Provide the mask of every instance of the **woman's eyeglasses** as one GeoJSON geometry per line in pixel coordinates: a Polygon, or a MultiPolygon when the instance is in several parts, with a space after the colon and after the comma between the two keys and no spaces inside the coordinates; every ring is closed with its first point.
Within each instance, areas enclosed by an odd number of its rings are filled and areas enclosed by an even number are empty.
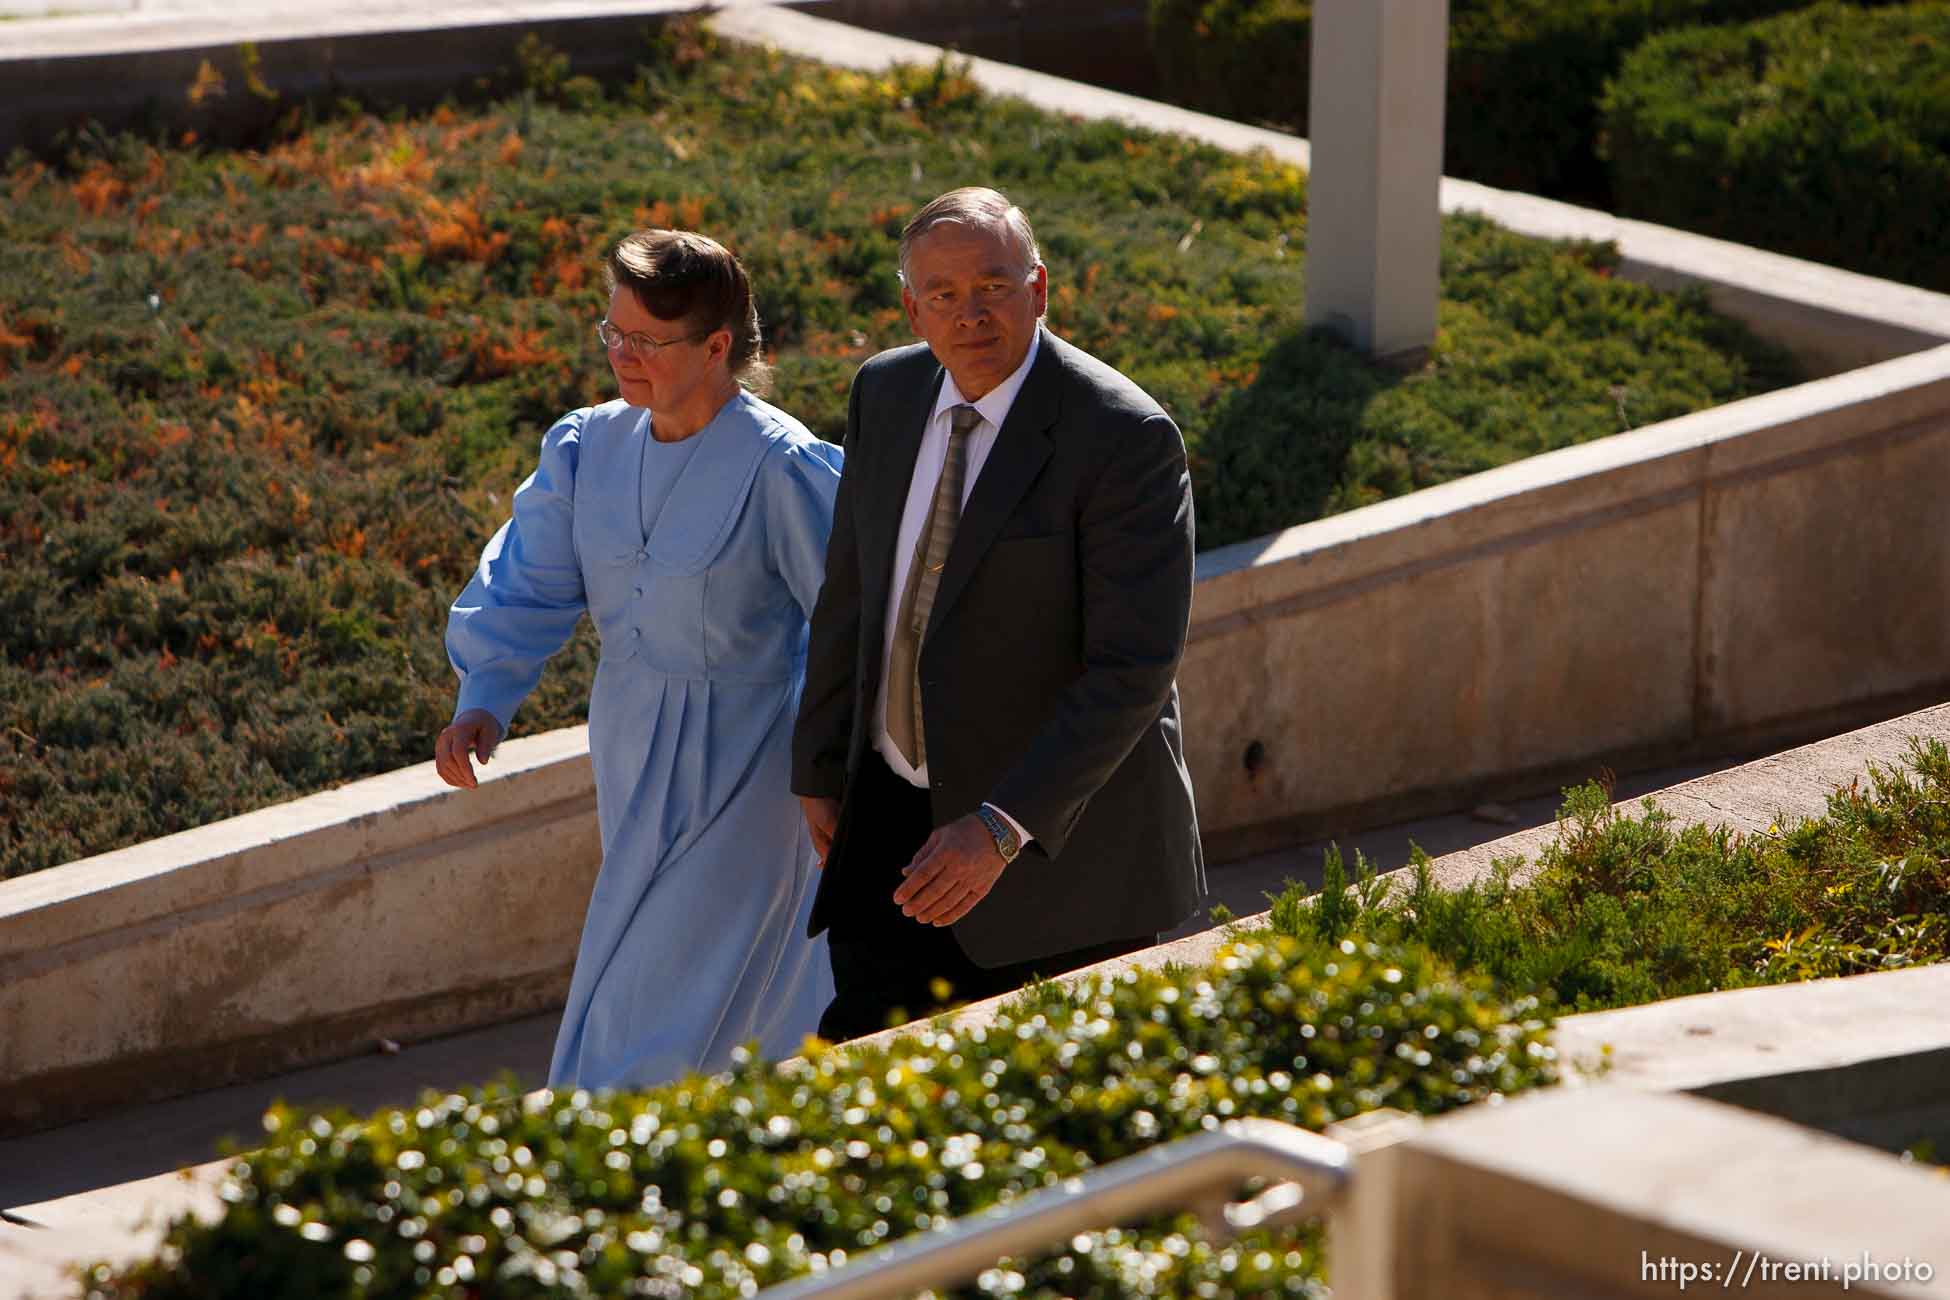
{"type": "Polygon", "coordinates": [[[639,360],[647,359],[663,348],[707,337],[712,331],[708,330],[669,340],[658,340],[642,332],[624,332],[605,319],[597,324],[596,331],[603,347],[610,352],[620,351],[639,360]]]}

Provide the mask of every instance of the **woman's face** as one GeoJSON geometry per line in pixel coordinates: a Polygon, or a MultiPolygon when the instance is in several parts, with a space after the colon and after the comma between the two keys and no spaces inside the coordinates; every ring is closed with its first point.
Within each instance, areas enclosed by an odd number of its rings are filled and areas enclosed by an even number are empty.
{"type": "Polygon", "coordinates": [[[622,396],[632,406],[671,411],[681,409],[688,398],[711,379],[714,370],[722,369],[730,334],[721,330],[700,338],[687,336],[684,322],[660,319],[649,312],[631,290],[619,286],[610,296],[606,318],[612,327],[628,337],[618,346],[607,347],[607,358],[622,396]]]}

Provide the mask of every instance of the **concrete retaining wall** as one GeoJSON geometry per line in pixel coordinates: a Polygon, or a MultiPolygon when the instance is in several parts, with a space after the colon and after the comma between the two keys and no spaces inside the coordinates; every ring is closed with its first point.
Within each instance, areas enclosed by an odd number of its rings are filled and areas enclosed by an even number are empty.
{"type": "Polygon", "coordinates": [[[508,742],[473,793],[448,790],[427,764],[0,884],[0,1136],[46,1127],[117,1105],[266,1074],[371,1048],[379,1038],[407,1039],[498,1021],[559,1005],[565,995],[581,923],[600,854],[585,728],[508,742]]]}
{"type": "Polygon", "coordinates": [[[1736,752],[1832,732],[1950,694],[1950,531],[1940,525],[1950,476],[1950,346],[1515,464],[1417,494],[1201,555],[1190,643],[1181,676],[1188,746],[1203,827],[1217,859],[1317,833],[1459,802],[1479,793],[1589,776],[1601,762],[1624,768],[1710,751],[1736,752]]]}
{"type": "Polygon", "coordinates": [[[1604,1087],[1544,1090],[1497,1105],[1475,1105],[1423,1125],[1420,1132],[1359,1153],[1352,1197],[1329,1224],[1330,1279],[1336,1292],[1380,1300],[1543,1300],[1628,1300],[1716,1289],[1769,1300],[1856,1297],[1950,1300],[1949,1183],[1880,1153],[1771,1118],[1689,1097],[1604,1087]]]}
{"type": "Polygon", "coordinates": [[[599,77],[626,77],[645,57],[645,36],[671,14],[701,8],[697,0],[506,0],[486,5],[453,0],[422,0],[410,6],[383,0],[341,0],[314,14],[299,5],[249,5],[51,18],[9,25],[0,65],[8,105],[0,115],[0,155],[16,147],[45,151],[91,121],[108,130],[169,137],[190,129],[210,141],[250,137],[290,109],[352,95],[409,107],[429,106],[482,82],[505,89],[519,86],[519,43],[531,34],[571,59],[573,72],[599,77]],[[201,80],[209,93],[190,94],[201,80]],[[205,67],[221,80],[209,84],[205,67]]]}

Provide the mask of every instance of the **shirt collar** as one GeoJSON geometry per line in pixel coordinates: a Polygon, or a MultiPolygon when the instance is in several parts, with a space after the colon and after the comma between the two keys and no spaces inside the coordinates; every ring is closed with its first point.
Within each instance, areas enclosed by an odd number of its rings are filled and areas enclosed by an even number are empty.
{"type": "Polygon", "coordinates": [[[958,405],[973,405],[983,419],[999,431],[1039,354],[1041,329],[1040,323],[1032,334],[1031,344],[1023,360],[1011,375],[980,399],[971,403],[962,395],[951,374],[946,373],[930,421],[939,418],[958,405]]]}

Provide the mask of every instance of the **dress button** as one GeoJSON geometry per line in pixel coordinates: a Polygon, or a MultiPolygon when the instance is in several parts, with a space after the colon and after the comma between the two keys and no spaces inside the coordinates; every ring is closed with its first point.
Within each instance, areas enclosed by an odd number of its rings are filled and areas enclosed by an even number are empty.
{"type": "Polygon", "coordinates": [[[638,598],[644,597],[644,590],[641,586],[634,589],[634,595],[638,598]]]}
{"type": "Polygon", "coordinates": [[[634,638],[640,638],[642,635],[642,630],[639,628],[631,628],[631,636],[634,638]]]}

